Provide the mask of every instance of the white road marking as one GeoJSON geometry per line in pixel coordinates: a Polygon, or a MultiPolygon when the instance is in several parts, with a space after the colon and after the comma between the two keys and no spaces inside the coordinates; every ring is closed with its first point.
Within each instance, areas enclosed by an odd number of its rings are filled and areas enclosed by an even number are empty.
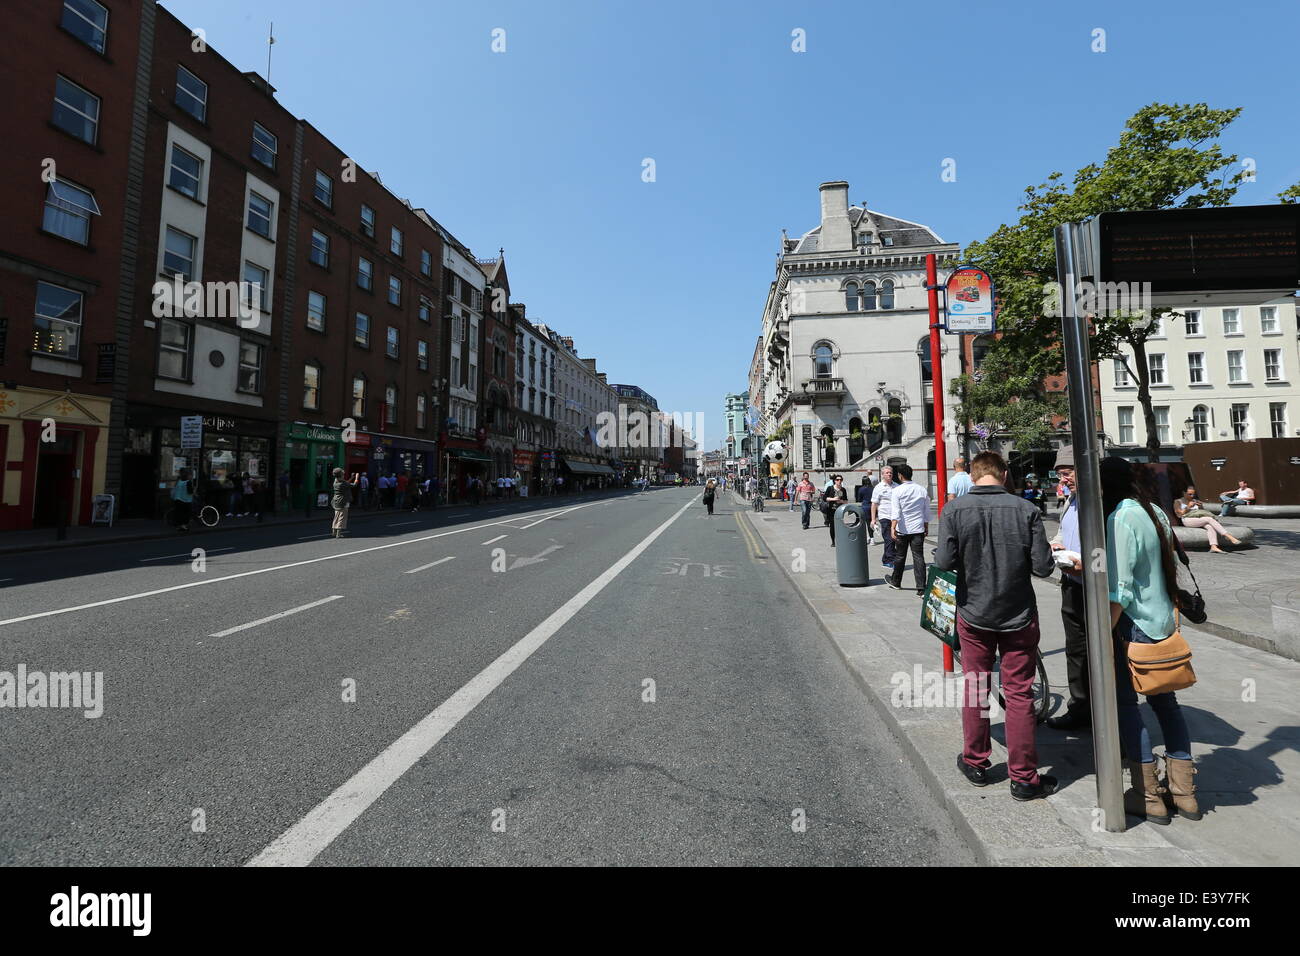
{"type": "Polygon", "coordinates": [[[593,505],[580,505],[575,507],[556,512],[548,515],[538,520],[522,526],[519,530],[527,530],[547,520],[587,507],[591,507],[593,505]]]}
{"type": "Polygon", "coordinates": [[[503,539],[509,536],[506,534],[502,534],[482,543],[484,546],[492,544],[503,539]]]}
{"type": "Polygon", "coordinates": [[[409,539],[277,565],[181,584],[89,603],[0,620],[0,627],[144,598],[191,588],[205,586],[255,575],[305,566],[326,561],[335,560],[423,542],[446,536],[482,530],[486,527],[505,525],[506,520],[485,524],[476,524],[409,539]]]}
{"type": "Polygon", "coordinates": [[[325,533],[298,537],[297,540],[301,541],[324,537],[328,536],[332,536],[332,532],[330,533],[325,533]]]}
{"type": "MultiPolygon", "coordinates": [[[[185,552],[187,553],[140,559],[140,563],[172,559],[173,558],[193,558],[192,552],[185,552]]],[[[227,548],[205,549],[205,554],[209,555],[222,552],[235,550],[232,546],[227,548]]]]}
{"type": "Polygon", "coordinates": [[[389,524],[387,527],[396,527],[412,525],[422,523],[418,520],[411,520],[413,521],[408,521],[389,524]]]}
{"type": "Polygon", "coordinates": [[[351,777],[300,820],[247,863],[251,866],[307,866],[464,718],[648,548],[693,503],[692,499],[606,570],[489,665],[351,777]]]}
{"type": "Polygon", "coordinates": [[[265,624],[342,598],[342,595],[333,595],[326,598],[297,607],[248,623],[211,634],[210,638],[219,638],[265,624]]]}
{"type": "Polygon", "coordinates": [[[455,556],[448,556],[410,570],[403,573],[411,574],[419,572],[440,564],[453,560],[455,560],[455,556]]]}

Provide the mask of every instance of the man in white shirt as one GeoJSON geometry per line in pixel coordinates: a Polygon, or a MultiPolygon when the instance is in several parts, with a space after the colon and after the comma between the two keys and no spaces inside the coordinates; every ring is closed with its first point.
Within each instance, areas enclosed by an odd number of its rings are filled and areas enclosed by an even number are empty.
{"type": "Polygon", "coordinates": [[[892,496],[896,486],[893,480],[893,468],[885,465],[881,470],[881,480],[873,490],[871,502],[871,525],[879,530],[884,546],[882,561],[885,568],[892,568],[896,555],[895,545],[891,530],[894,514],[892,496]]]}
{"type": "Polygon", "coordinates": [[[911,481],[913,471],[909,465],[903,464],[897,467],[896,472],[901,480],[891,495],[894,514],[890,535],[895,539],[896,555],[892,575],[888,583],[891,588],[900,591],[907,551],[911,551],[916,593],[920,596],[924,594],[926,568],[923,552],[924,541],[930,519],[930,505],[927,490],[911,481]]]}
{"type": "Polygon", "coordinates": [[[1235,513],[1235,509],[1240,505],[1249,505],[1254,503],[1255,493],[1245,480],[1239,480],[1238,489],[1220,494],[1220,500],[1223,504],[1220,513],[1220,517],[1232,517],[1235,513]]]}

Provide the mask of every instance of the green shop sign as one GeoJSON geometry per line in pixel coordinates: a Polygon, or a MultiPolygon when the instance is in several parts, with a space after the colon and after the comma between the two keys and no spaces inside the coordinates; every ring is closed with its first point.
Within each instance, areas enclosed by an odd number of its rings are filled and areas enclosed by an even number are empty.
{"type": "Polygon", "coordinates": [[[294,423],[289,430],[289,439],[326,442],[337,442],[341,440],[342,434],[342,429],[328,426],[317,426],[294,423]]]}

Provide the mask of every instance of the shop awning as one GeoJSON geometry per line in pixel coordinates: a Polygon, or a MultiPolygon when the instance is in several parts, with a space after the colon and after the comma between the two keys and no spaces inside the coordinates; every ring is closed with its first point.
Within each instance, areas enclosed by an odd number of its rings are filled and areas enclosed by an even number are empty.
{"type": "Polygon", "coordinates": [[[587,475],[600,475],[613,474],[612,470],[607,466],[594,464],[569,458],[565,458],[561,460],[574,474],[587,475]]]}
{"type": "Polygon", "coordinates": [[[452,457],[470,460],[490,463],[493,459],[485,453],[476,449],[447,449],[447,454],[452,457]]]}

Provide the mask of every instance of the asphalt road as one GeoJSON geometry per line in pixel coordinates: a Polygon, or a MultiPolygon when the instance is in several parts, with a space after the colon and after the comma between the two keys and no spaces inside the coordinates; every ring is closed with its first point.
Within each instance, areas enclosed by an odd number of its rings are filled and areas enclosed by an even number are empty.
{"type": "Polygon", "coordinates": [[[72,709],[0,709],[0,863],[161,865],[614,864],[970,864],[972,858],[773,561],[747,537],[726,495],[710,520],[690,487],[611,497],[553,499],[355,522],[352,537],[337,541],[306,525],[0,557],[0,670],[103,672],[103,715],[93,720],[72,709]],[[207,551],[202,571],[193,565],[191,546],[207,551]]]}

